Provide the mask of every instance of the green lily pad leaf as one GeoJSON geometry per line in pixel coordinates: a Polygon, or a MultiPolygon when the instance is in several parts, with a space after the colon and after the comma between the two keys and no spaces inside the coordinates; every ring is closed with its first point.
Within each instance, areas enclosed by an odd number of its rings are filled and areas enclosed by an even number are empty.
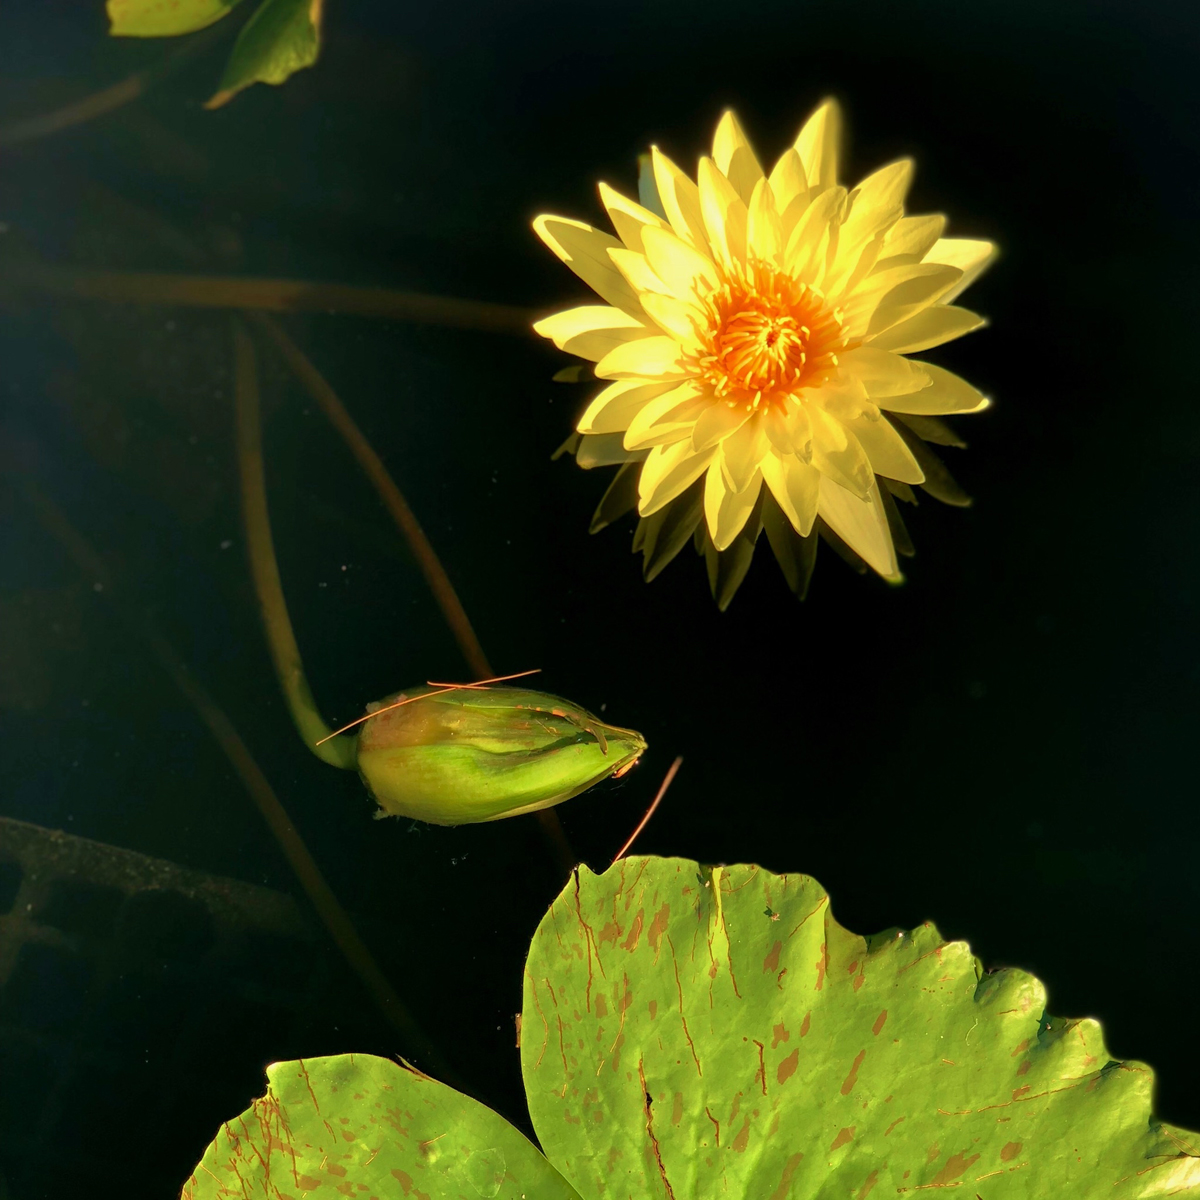
{"type": "Polygon", "coordinates": [[[107,0],[107,13],[110,24],[110,32],[112,36],[153,37],[174,36],[193,32],[209,26],[227,14],[241,0],[107,0]]]}
{"type": "Polygon", "coordinates": [[[224,1124],[182,1190],[182,1200],[215,1200],[336,1194],[369,1197],[411,1197],[415,1200],[476,1200],[580,1200],[575,1191],[520,1132],[486,1106],[420,1073],[383,1058],[366,1055],[343,1055],[271,1064],[267,1069],[268,1089],[244,1114],[224,1124]]]}
{"type": "Polygon", "coordinates": [[[320,31],[323,0],[265,0],[243,27],[233,48],[217,93],[207,102],[206,107],[212,109],[224,105],[240,91],[256,82],[279,85],[297,71],[316,62],[320,47],[320,31]]]}
{"type": "Polygon", "coordinates": [[[986,973],[963,942],[945,942],[933,925],[862,938],[834,921],[825,890],[803,875],[778,876],[753,866],[705,868],[681,859],[638,858],[623,861],[599,876],[582,867],[538,927],[526,965],[521,1062],[534,1126],[547,1157],[588,1200],[733,1196],[778,1200],[825,1196],[867,1200],[951,1187],[966,1199],[1200,1196],[1200,1139],[1151,1118],[1152,1071],[1138,1062],[1112,1062],[1096,1021],[1049,1018],[1042,984],[1020,969],[986,973]]]}

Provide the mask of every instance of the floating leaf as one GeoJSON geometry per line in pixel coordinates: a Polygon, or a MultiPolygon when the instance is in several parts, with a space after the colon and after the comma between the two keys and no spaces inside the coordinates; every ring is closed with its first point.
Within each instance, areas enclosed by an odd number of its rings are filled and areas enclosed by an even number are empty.
{"type": "Polygon", "coordinates": [[[675,1200],[720,1196],[772,1198],[897,1196],[950,1187],[966,1199],[1200,1196],[1200,1139],[1151,1119],[1152,1072],[1141,1063],[1111,1061],[1096,1021],[1049,1018],[1042,984],[1020,969],[985,973],[964,942],[944,942],[933,925],[863,939],[833,920],[827,894],[805,875],[777,876],[754,866],[704,869],[686,859],[627,858],[599,876],[582,867],[538,927],[526,966],[522,1062],[533,1125],[549,1159],[588,1200],[675,1200]]]}
{"type": "Polygon", "coordinates": [[[482,1197],[489,1200],[580,1200],[576,1193],[528,1140],[493,1110],[446,1086],[387,1059],[366,1055],[344,1055],[272,1064],[267,1069],[269,1088],[243,1115],[224,1124],[182,1191],[182,1200],[328,1195],[394,1197],[482,1197]]]}
{"type": "Polygon", "coordinates": [[[240,91],[254,83],[280,84],[297,71],[313,64],[319,55],[322,0],[265,0],[242,29],[231,53],[218,91],[206,104],[211,109],[224,105],[240,91]]]}
{"type": "Polygon", "coordinates": [[[111,36],[150,37],[176,36],[200,30],[219,20],[238,4],[241,0],[106,0],[111,36]]]}

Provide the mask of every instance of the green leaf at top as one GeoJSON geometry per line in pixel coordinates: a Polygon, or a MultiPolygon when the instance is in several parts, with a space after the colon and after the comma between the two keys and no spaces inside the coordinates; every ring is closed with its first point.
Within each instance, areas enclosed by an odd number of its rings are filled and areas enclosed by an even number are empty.
{"type": "Polygon", "coordinates": [[[200,30],[217,21],[238,4],[241,0],[107,0],[107,12],[110,23],[110,33],[114,36],[149,37],[175,36],[200,30]]]}
{"type": "Polygon", "coordinates": [[[240,91],[254,83],[261,82],[278,85],[300,69],[310,66],[317,60],[320,47],[320,31],[323,0],[264,0],[260,6],[243,27],[233,48],[217,93],[206,103],[208,108],[221,107],[240,91]]]}
{"type": "Polygon", "coordinates": [[[578,1196],[529,1141],[491,1109],[442,1084],[387,1059],[366,1055],[344,1055],[272,1064],[267,1070],[269,1089],[244,1114],[224,1124],[182,1190],[182,1200],[248,1200],[252,1197],[353,1196],[445,1200],[461,1197],[488,1200],[579,1200],[578,1196]]]}
{"type": "Polygon", "coordinates": [[[521,1060],[533,1124],[548,1158],[587,1200],[686,1200],[722,1196],[768,1200],[918,1196],[950,1188],[965,1200],[1123,1200],[1200,1194],[1200,1138],[1157,1122],[1150,1113],[1153,1073],[1141,1063],[1111,1061],[1096,1021],[1049,1018],[1042,984],[1022,970],[985,973],[964,942],[944,942],[933,925],[863,939],[834,921],[826,893],[811,877],[775,875],[754,866],[703,869],[691,860],[642,858],[625,860],[598,876],[581,867],[538,927],[526,965],[521,1060]]]}

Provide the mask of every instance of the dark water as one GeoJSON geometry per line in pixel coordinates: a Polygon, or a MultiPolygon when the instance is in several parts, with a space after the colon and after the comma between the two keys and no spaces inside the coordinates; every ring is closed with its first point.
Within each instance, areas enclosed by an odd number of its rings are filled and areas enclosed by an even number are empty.
{"type": "MultiPolygon", "coordinates": [[[[623,527],[589,538],[586,524],[605,481],[549,457],[576,417],[582,394],[548,380],[563,358],[538,340],[323,314],[287,318],[287,327],[334,384],[411,499],[499,671],[542,667],[541,685],[646,733],[651,747],[637,771],[558,810],[580,856],[602,867],[632,828],[675,754],[686,763],[639,850],[812,873],[830,890],[840,921],[859,932],[932,919],[993,965],[1036,971],[1056,1013],[1099,1017],[1112,1052],[1155,1067],[1159,1116],[1200,1129],[1195,1009],[1200,878],[1195,869],[1200,419],[1196,405],[1197,19],[1186,6],[1030,4],[551,5],[331,5],[323,62],[281,89],[256,88],[216,114],[202,111],[224,53],[216,46],[134,104],[82,127],[0,150],[1,264],[30,251],[53,263],[192,270],[172,239],[184,235],[227,271],[373,284],[550,309],[583,295],[528,229],[543,209],[599,222],[596,179],[631,190],[635,154],[653,140],[690,165],[733,104],[766,159],[783,147],[821,96],[838,94],[848,111],[851,177],[908,152],[920,166],[909,208],[951,213],[953,232],[997,239],[1004,257],[967,299],[993,326],[937,356],[997,399],[993,411],[960,423],[972,446],[951,464],[978,502],[967,512],[924,502],[908,523],[919,547],[901,590],[856,576],[825,552],[805,605],[792,599],[765,547],[730,610],[719,615],[691,551],[646,587],[623,527]]],[[[0,814],[298,897],[298,920],[242,924],[193,900],[159,912],[115,885],[56,892],[45,922],[104,951],[92,959],[43,947],[12,966],[0,1014],[0,1195],[172,1195],[220,1123],[260,1091],[267,1061],[351,1050],[416,1057],[317,933],[293,875],[213,740],[138,637],[15,491],[6,486],[0,540],[0,701],[5,732],[0,814]]],[[[447,831],[374,820],[360,783],[309,756],[289,725],[258,624],[240,538],[225,313],[54,300],[6,287],[0,273],[0,386],[4,467],[34,477],[230,714],[397,990],[472,1093],[527,1126],[513,1037],[525,945],[560,882],[531,819],[447,831]]],[[[369,487],[304,395],[272,364],[266,368],[267,463],[281,567],[314,690],[332,720],[417,679],[462,677],[464,668],[414,565],[369,487]]],[[[105,42],[98,3],[7,7],[0,17],[0,110],[6,121],[48,110],[160,60],[171,46],[105,42]]],[[[14,900],[21,873],[0,874],[0,912],[14,900]]]]}

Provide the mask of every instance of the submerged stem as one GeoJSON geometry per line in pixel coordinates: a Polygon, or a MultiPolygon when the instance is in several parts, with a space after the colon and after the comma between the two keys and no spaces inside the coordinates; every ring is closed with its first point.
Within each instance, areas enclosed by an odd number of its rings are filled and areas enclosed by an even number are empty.
{"type": "Polygon", "coordinates": [[[270,339],[295,375],[345,442],[405,538],[470,670],[480,678],[491,677],[492,670],[452,582],[408,503],[378,454],[358,426],[328,381],[275,319],[265,314],[257,313],[248,315],[270,339]]]}
{"type": "Polygon", "coordinates": [[[102,559],[51,500],[29,481],[21,480],[16,484],[37,514],[39,520],[86,576],[103,587],[102,592],[129,626],[146,643],[159,664],[189,702],[220,747],[268,825],[322,923],[384,1016],[405,1038],[421,1048],[429,1064],[445,1082],[454,1082],[454,1073],[418,1025],[360,937],[347,912],[341,906],[267,778],[226,713],[193,676],[187,664],[146,615],[122,601],[102,559]]]}
{"type": "Polygon", "coordinates": [[[233,326],[234,352],[234,389],[237,451],[241,488],[243,519],[250,566],[275,669],[293,720],[306,746],[323,761],[344,769],[355,769],[355,739],[347,736],[331,737],[332,731],[320,714],[305,675],[302,661],[286,605],[272,539],[266,493],[262,445],[257,363],[253,342],[242,322],[235,319],[233,326]]]}
{"type": "Polygon", "coordinates": [[[14,264],[5,272],[5,282],[52,294],[111,301],[273,311],[310,311],[368,316],[487,331],[529,334],[535,312],[517,306],[406,292],[388,288],[300,280],[89,269],[38,264],[14,264]]]}

